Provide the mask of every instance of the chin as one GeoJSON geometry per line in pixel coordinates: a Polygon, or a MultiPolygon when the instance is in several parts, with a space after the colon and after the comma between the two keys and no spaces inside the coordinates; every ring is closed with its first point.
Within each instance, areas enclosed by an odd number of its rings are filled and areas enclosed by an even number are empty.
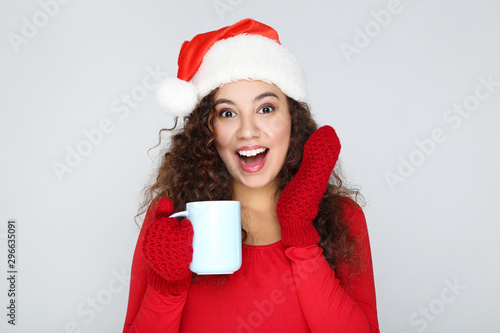
{"type": "Polygon", "coordinates": [[[270,186],[275,186],[276,184],[276,177],[264,176],[258,176],[254,177],[249,177],[245,179],[241,179],[237,181],[244,186],[252,189],[267,188],[270,186]]]}

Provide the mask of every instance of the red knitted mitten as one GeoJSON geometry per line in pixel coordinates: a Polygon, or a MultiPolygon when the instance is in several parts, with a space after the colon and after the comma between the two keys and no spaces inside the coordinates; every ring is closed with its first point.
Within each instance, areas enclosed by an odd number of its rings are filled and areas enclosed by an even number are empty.
{"type": "Polygon", "coordinates": [[[189,269],[189,264],[191,263],[193,251],[192,244],[194,232],[191,223],[188,219],[184,219],[179,223],[176,218],[168,218],[173,212],[173,204],[169,199],[163,198],[158,203],[155,210],[153,221],[146,229],[143,242],[143,252],[146,259],[151,265],[151,270],[148,277],[149,283],[156,290],[173,294],[178,294],[186,291],[191,281],[192,273],[189,269]]]}
{"type": "Polygon", "coordinates": [[[304,247],[310,245],[314,245],[319,243],[319,235],[312,223],[318,212],[320,202],[324,193],[326,190],[331,173],[337,161],[341,146],[338,138],[333,128],[329,126],[323,126],[310,136],[304,147],[304,153],[300,168],[296,175],[286,187],[283,191],[278,202],[277,209],[278,218],[281,226],[282,242],[287,246],[297,246],[304,247]]]}

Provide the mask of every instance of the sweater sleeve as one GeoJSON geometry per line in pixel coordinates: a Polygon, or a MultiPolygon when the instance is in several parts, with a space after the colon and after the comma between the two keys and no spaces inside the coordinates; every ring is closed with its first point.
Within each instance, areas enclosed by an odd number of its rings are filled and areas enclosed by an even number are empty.
{"type": "Polygon", "coordinates": [[[148,284],[148,270],[151,269],[144,257],[142,251],[142,244],[144,236],[144,232],[146,228],[152,220],[152,210],[150,206],[146,215],[136,246],[133,258],[130,283],[129,298],[123,333],[166,332],[179,332],[180,323],[183,309],[187,298],[187,291],[181,294],[177,295],[168,294],[159,292],[152,288],[148,284]]]}
{"type": "MultiPolygon", "coordinates": [[[[318,246],[298,247],[291,247],[285,250],[287,257],[291,260],[292,270],[300,304],[309,326],[312,332],[332,332],[379,333],[377,314],[375,290],[371,254],[368,233],[365,218],[361,208],[352,208],[347,204],[343,212],[350,222],[350,230],[356,240],[360,242],[363,261],[360,274],[349,280],[348,286],[344,288],[324,257],[322,249],[318,246]]],[[[338,273],[347,271],[346,267],[341,266],[337,269],[338,273]]]]}

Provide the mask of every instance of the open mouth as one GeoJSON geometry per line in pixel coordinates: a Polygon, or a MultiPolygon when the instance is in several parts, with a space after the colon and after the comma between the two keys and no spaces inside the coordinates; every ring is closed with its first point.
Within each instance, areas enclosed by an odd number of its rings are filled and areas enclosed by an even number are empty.
{"type": "Polygon", "coordinates": [[[252,168],[258,167],[257,166],[262,163],[267,155],[269,149],[267,148],[257,148],[259,149],[246,150],[242,150],[237,152],[237,155],[242,165],[252,168]]]}

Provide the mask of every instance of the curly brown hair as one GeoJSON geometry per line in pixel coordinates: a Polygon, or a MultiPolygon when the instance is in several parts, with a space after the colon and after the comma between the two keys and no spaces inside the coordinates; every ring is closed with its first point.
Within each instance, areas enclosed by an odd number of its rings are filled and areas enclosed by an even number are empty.
{"type": "MultiPolygon", "coordinates": [[[[184,118],[184,125],[176,130],[178,118],[173,128],[160,130],[160,144],[162,131],[174,131],[160,164],[155,181],[144,189],[145,199],[136,217],[142,215],[150,205],[154,206],[160,198],[168,197],[178,209],[184,208],[187,202],[205,200],[233,200],[233,191],[231,178],[216,150],[214,123],[215,109],[213,105],[215,90],[200,101],[193,112],[189,116],[184,118]]],[[[356,240],[349,231],[349,221],[345,221],[344,206],[349,205],[356,205],[355,200],[360,196],[358,190],[348,188],[343,184],[340,163],[339,162],[332,173],[328,187],[321,201],[318,214],[313,223],[320,236],[320,246],[331,268],[336,269],[341,262],[350,267],[351,276],[360,268],[360,256],[356,240]]],[[[308,105],[287,97],[291,120],[291,134],[290,143],[285,162],[277,177],[278,181],[278,196],[299,170],[302,159],[304,143],[318,127],[313,119],[308,105]]],[[[247,233],[243,229],[244,239],[247,233]]]]}

